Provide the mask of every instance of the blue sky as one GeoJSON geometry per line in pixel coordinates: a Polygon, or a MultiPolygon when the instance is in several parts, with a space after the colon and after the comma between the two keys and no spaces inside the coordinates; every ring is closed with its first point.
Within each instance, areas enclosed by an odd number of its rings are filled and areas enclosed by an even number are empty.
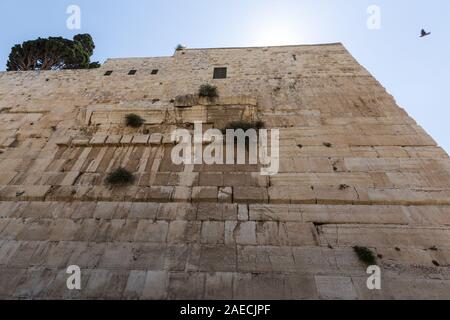
{"type": "Polygon", "coordinates": [[[97,46],[94,59],[102,62],[109,57],[158,56],[171,55],[178,42],[191,47],[217,47],[342,42],[362,65],[366,67],[387,89],[418,123],[424,127],[446,150],[450,152],[450,110],[449,106],[450,74],[450,1],[445,0],[275,0],[181,0],[55,0],[1,0],[0,39],[0,71],[5,69],[6,60],[12,46],[23,41],[39,37],[58,36],[71,37],[77,33],[91,33],[97,46]],[[73,3],[81,8],[81,30],[68,30],[66,26],[66,9],[73,3]],[[366,22],[369,16],[366,11],[370,5],[378,5],[381,10],[381,30],[368,30],[366,22]],[[418,37],[421,27],[431,31],[433,35],[422,39],[418,37]]]}

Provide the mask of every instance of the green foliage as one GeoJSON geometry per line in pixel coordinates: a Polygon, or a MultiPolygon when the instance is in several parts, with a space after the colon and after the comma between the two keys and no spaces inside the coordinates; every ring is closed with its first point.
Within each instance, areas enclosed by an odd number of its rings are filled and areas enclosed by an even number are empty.
{"type": "Polygon", "coordinates": [[[211,99],[215,98],[219,96],[218,91],[216,87],[209,84],[203,84],[199,89],[198,95],[201,97],[206,97],[211,99]]]}
{"type": "Polygon", "coordinates": [[[134,128],[140,128],[145,122],[145,120],[143,118],[136,114],[127,114],[125,118],[126,122],[126,126],[134,128]]]}
{"type": "Polygon", "coordinates": [[[74,36],[73,41],[79,43],[82,47],[85,52],[90,56],[92,56],[94,52],[95,46],[94,42],[90,34],[79,34],[74,36]]]}
{"type": "Polygon", "coordinates": [[[89,68],[91,64],[90,59],[95,48],[92,38],[89,34],[78,34],[71,40],[60,37],[39,38],[35,40],[27,41],[12,47],[7,64],[7,71],[51,70],[72,69],[85,69],[89,68]]]}
{"type": "Polygon", "coordinates": [[[91,62],[89,65],[89,69],[94,69],[102,67],[100,66],[102,65],[98,62],[91,62]]]}
{"type": "Polygon", "coordinates": [[[134,182],[135,178],[132,173],[131,173],[127,170],[123,168],[118,168],[109,174],[106,179],[106,183],[112,185],[124,185],[131,184],[134,182]]]}
{"type": "Polygon", "coordinates": [[[366,247],[362,247],[357,246],[353,247],[353,248],[359,259],[359,260],[367,265],[375,265],[376,263],[376,257],[372,251],[366,247]]]}
{"type": "Polygon", "coordinates": [[[259,130],[264,128],[265,126],[263,122],[261,121],[252,122],[242,121],[236,121],[228,123],[226,127],[222,129],[223,134],[226,134],[226,130],[237,130],[241,129],[245,131],[249,130],[250,129],[259,130]]]}
{"type": "Polygon", "coordinates": [[[180,44],[178,44],[175,49],[177,50],[175,51],[180,51],[186,49],[186,47],[180,44]]]}

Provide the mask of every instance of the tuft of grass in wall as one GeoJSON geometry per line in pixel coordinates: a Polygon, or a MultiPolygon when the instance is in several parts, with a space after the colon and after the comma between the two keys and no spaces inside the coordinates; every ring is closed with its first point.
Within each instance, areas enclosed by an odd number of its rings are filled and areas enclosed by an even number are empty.
{"type": "Polygon", "coordinates": [[[245,131],[252,129],[257,130],[257,131],[264,128],[265,126],[264,122],[260,121],[253,122],[243,121],[235,121],[227,124],[225,128],[222,129],[222,133],[226,135],[226,130],[237,130],[241,129],[245,131]]]}
{"type": "Polygon", "coordinates": [[[199,88],[199,92],[198,93],[199,97],[205,97],[211,99],[217,98],[219,95],[217,88],[217,87],[214,86],[209,84],[204,84],[199,88]]]}
{"type": "Polygon", "coordinates": [[[89,64],[89,69],[96,69],[101,67],[101,64],[98,62],[93,62],[89,64]]]}
{"type": "Polygon", "coordinates": [[[127,114],[125,117],[126,122],[126,126],[134,128],[140,128],[145,122],[145,120],[143,118],[136,114],[127,114]]]}
{"type": "Polygon", "coordinates": [[[106,179],[106,183],[110,185],[119,186],[128,185],[133,183],[135,179],[135,178],[132,173],[127,170],[123,168],[119,168],[109,173],[109,174],[106,179]]]}
{"type": "Polygon", "coordinates": [[[367,265],[375,265],[377,261],[377,259],[375,255],[369,248],[365,247],[354,246],[353,248],[358,257],[360,261],[367,265]]]}
{"type": "Polygon", "coordinates": [[[180,51],[186,49],[186,47],[180,44],[178,44],[175,49],[176,51],[180,51]]]}

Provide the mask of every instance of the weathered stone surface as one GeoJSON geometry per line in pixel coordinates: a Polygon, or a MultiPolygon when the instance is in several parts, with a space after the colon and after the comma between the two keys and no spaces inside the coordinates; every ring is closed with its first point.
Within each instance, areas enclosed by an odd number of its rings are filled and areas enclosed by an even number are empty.
{"type": "Polygon", "coordinates": [[[132,143],[135,144],[139,144],[144,145],[148,144],[149,138],[150,140],[150,135],[137,135],[133,137],[132,143]]]}
{"type": "Polygon", "coordinates": [[[355,289],[351,278],[347,277],[336,277],[316,276],[316,283],[320,298],[325,299],[336,299],[353,300],[358,298],[357,294],[355,289]]]}
{"type": "Polygon", "coordinates": [[[158,133],[153,133],[155,134],[152,134],[148,142],[149,144],[154,145],[160,145],[162,143],[163,135],[158,133]]]}
{"type": "Polygon", "coordinates": [[[223,222],[215,222],[211,221],[211,222],[206,221],[202,223],[201,241],[202,243],[207,244],[224,244],[225,230],[225,223],[223,222]]]}
{"type": "Polygon", "coordinates": [[[205,299],[210,300],[231,300],[233,297],[233,273],[215,273],[206,275],[205,292],[205,299]]]}
{"type": "Polygon", "coordinates": [[[167,238],[168,242],[173,244],[176,243],[195,243],[199,242],[201,229],[201,222],[179,221],[173,221],[170,223],[169,232],[167,238]]]}
{"type": "Polygon", "coordinates": [[[193,187],[192,196],[192,200],[195,202],[217,202],[218,196],[218,188],[216,187],[193,187]]]}
{"type": "MultiPolygon", "coordinates": [[[[450,290],[450,158],[365,69],[356,62],[341,44],[310,46],[181,50],[172,57],[154,58],[110,59],[99,69],[33,73],[0,73],[0,299],[416,299],[448,299],[450,290]],[[193,123],[202,123],[204,129],[223,129],[232,121],[260,121],[269,129],[279,129],[279,172],[269,176],[260,175],[263,164],[176,164],[173,160],[174,143],[171,133],[176,129],[194,130],[193,123]],[[382,271],[382,290],[368,291],[366,266],[355,253],[353,246],[366,247],[373,252],[382,271]],[[122,185],[107,185],[106,176],[119,167],[132,173],[134,180],[122,185]],[[78,265],[82,272],[82,290],[67,290],[68,265],[78,265]],[[206,83],[217,85],[219,98],[198,98],[198,88],[206,83]],[[136,113],[146,121],[141,128],[127,128],[124,123],[125,114],[136,113]],[[213,64],[228,67],[228,78],[214,83],[212,77],[213,64]],[[112,78],[103,76],[106,70],[113,70],[112,78]],[[127,76],[130,69],[139,70],[135,76],[127,76]],[[152,74],[154,67],[162,72],[152,74]]],[[[212,141],[201,141],[204,149],[212,141]]]]}
{"type": "Polygon", "coordinates": [[[206,275],[201,273],[196,273],[192,274],[186,273],[171,273],[169,277],[168,299],[175,300],[190,300],[203,299],[204,297],[205,281],[206,275]]]}
{"type": "Polygon", "coordinates": [[[203,245],[200,250],[200,260],[198,266],[198,270],[205,272],[232,272],[236,271],[236,246],[210,245],[203,245]]]}
{"type": "Polygon", "coordinates": [[[246,187],[235,187],[233,190],[233,198],[236,203],[267,203],[268,201],[268,197],[267,190],[266,188],[246,187]]]}
{"type": "Polygon", "coordinates": [[[158,221],[156,222],[148,220],[141,220],[139,223],[134,240],[136,241],[149,242],[164,242],[166,241],[169,225],[166,221],[158,221]]]}
{"type": "Polygon", "coordinates": [[[227,221],[225,225],[225,244],[253,245],[257,245],[256,236],[256,222],[235,222],[227,221]]]}
{"type": "Polygon", "coordinates": [[[125,300],[126,299],[135,300],[140,299],[143,293],[144,287],[146,284],[147,276],[147,272],[143,271],[136,271],[134,270],[129,273],[129,275],[126,286],[124,290],[123,296],[125,300]]]}
{"type": "Polygon", "coordinates": [[[220,189],[219,187],[218,198],[218,202],[221,203],[231,203],[233,199],[233,191],[231,187],[221,187],[220,189]]]}
{"type": "Polygon", "coordinates": [[[239,205],[238,208],[238,220],[241,221],[248,221],[249,219],[249,209],[248,205],[239,205]]]}
{"type": "Polygon", "coordinates": [[[144,287],[143,292],[141,298],[149,300],[161,300],[166,298],[167,294],[167,289],[169,280],[167,272],[155,271],[149,271],[146,278],[144,287]]]}

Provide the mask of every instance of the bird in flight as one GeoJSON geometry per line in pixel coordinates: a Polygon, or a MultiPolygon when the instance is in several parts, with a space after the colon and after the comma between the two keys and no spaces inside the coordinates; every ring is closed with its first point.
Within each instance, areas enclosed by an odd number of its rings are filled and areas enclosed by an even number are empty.
{"type": "Polygon", "coordinates": [[[421,31],[421,36],[419,37],[425,37],[430,35],[432,33],[430,32],[426,32],[423,28],[421,31]]]}

